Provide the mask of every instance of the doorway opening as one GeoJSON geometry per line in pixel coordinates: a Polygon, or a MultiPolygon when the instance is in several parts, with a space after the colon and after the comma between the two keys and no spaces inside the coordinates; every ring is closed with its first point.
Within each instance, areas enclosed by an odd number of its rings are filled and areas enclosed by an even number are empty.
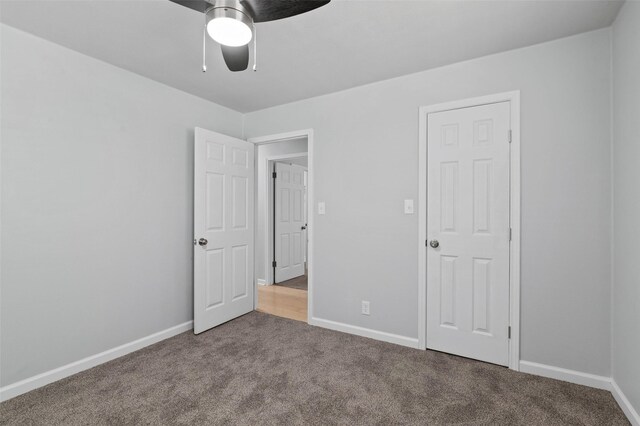
{"type": "Polygon", "coordinates": [[[309,317],[310,296],[310,222],[309,213],[311,181],[310,130],[283,135],[277,135],[249,140],[255,143],[256,191],[256,259],[255,266],[256,288],[256,310],[266,313],[291,319],[307,322],[309,317]]]}

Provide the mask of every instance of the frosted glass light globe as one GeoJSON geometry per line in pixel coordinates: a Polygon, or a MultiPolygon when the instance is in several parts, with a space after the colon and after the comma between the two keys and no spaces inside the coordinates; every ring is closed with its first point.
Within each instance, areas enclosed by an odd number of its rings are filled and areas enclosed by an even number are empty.
{"type": "Polygon", "coordinates": [[[217,17],[208,22],[207,27],[208,34],[217,42],[222,45],[236,47],[248,44],[252,38],[252,30],[247,24],[237,19],[226,17],[217,17]]]}

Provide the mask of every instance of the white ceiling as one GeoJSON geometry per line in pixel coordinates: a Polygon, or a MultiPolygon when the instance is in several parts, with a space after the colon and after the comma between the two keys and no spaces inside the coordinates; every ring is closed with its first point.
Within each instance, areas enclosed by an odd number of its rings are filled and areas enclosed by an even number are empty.
{"type": "Polygon", "coordinates": [[[208,73],[201,73],[201,51],[203,15],[165,0],[4,1],[0,5],[0,18],[2,22],[99,59],[241,112],[252,111],[507,50],[522,47],[608,26],[612,23],[621,5],[621,1],[575,0],[510,0],[346,1],[334,0],[328,5],[304,15],[258,25],[258,73],[249,71],[234,73],[228,71],[214,42],[208,42],[208,73]]]}

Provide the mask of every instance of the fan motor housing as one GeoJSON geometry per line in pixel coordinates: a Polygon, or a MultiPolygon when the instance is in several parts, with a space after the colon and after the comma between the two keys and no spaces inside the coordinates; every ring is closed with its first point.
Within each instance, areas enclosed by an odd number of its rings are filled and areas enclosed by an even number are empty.
{"type": "Polygon", "coordinates": [[[249,10],[243,6],[239,0],[218,0],[214,2],[208,2],[212,5],[205,12],[207,19],[207,23],[211,20],[216,18],[223,17],[231,18],[239,20],[251,27],[253,24],[253,19],[249,10]]]}

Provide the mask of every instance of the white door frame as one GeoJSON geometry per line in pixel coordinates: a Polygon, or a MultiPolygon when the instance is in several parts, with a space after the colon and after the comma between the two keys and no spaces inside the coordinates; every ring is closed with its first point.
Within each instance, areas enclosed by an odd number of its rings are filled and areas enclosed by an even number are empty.
{"type": "MultiPolygon", "coordinates": [[[[314,137],[313,129],[305,129],[303,130],[293,131],[284,133],[268,135],[258,137],[248,138],[247,141],[256,144],[256,150],[259,145],[274,143],[283,141],[305,137],[307,138],[308,146],[307,150],[308,156],[308,165],[307,169],[308,177],[307,193],[308,223],[307,233],[308,243],[307,257],[308,305],[308,314],[307,323],[313,316],[312,305],[313,295],[313,270],[314,226],[313,204],[314,198],[314,165],[313,161],[314,137]]],[[[254,308],[256,308],[258,299],[257,290],[257,281],[254,281],[254,308]]],[[[257,196],[257,190],[255,195],[257,196]]],[[[257,201],[254,205],[257,205],[257,201]]]]}
{"type": "Polygon", "coordinates": [[[270,204],[275,194],[269,197],[269,186],[272,181],[271,173],[269,169],[269,163],[273,161],[304,157],[308,157],[308,152],[299,152],[301,153],[282,154],[265,157],[265,171],[266,175],[264,175],[267,186],[266,188],[258,188],[257,191],[266,191],[267,196],[265,198],[266,205],[263,205],[265,213],[264,217],[266,226],[265,249],[265,256],[264,260],[265,268],[265,285],[271,285],[275,283],[275,278],[273,274],[273,267],[271,266],[273,258],[273,253],[269,253],[273,250],[273,239],[274,233],[273,224],[269,219],[270,213],[273,214],[270,204]]]}
{"type": "Polygon", "coordinates": [[[419,112],[419,182],[418,207],[419,217],[418,250],[419,257],[418,268],[418,336],[420,348],[426,349],[426,275],[427,249],[426,245],[427,233],[427,124],[428,114],[507,101],[510,102],[512,135],[510,159],[510,221],[512,232],[512,236],[510,248],[510,315],[511,337],[509,344],[509,369],[519,371],[520,333],[520,191],[521,187],[520,178],[520,91],[503,93],[420,107],[419,112]]]}

